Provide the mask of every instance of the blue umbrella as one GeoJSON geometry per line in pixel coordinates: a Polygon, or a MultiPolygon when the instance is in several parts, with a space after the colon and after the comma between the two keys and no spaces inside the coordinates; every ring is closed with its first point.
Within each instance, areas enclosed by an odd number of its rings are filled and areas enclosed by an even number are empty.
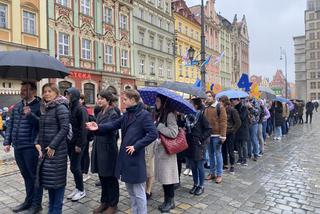
{"type": "Polygon", "coordinates": [[[161,87],[144,87],[146,88],[139,89],[139,92],[141,97],[143,101],[146,105],[155,105],[157,95],[162,95],[168,98],[178,112],[187,114],[191,114],[196,113],[196,111],[191,104],[187,101],[183,99],[183,97],[168,89],[161,87]]]}
{"type": "Polygon", "coordinates": [[[236,90],[232,89],[224,91],[223,91],[219,93],[216,95],[216,99],[218,99],[222,97],[222,96],[226,96],[230,99],[241,98],[245,98],[249,96],[249,94],[243,91],[236,90]]]}
{"type": "Polygon", "coordinates": [[[274,100],[274,101],[278,101],[284,103],[288,103],[290,100],[287,99],[279,96],[277,96],[274,100]]]}

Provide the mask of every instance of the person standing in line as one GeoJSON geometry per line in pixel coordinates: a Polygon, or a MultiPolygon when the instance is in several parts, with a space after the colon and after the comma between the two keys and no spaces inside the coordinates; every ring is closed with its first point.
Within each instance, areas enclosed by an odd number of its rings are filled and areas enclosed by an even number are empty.
{"type": "Polygon", "coordinates": [[[32,214],[37,213],[43,209],[41,205],[43,192],[42,187],[35,187],[36,179],[36,172],[38,160],[38,154],[36,149],[34,146],[35,140],[38,134],[39,129],[40,105],[41,100],[36,94],[37,88],[35,82],[23,82],[21,85],[21,89],[20,94],[22,101],[16,104],[13,109],[9,120],[7,123],[7,129],[5,139],[3,143],[5,152],[10,152],[11,146],[12,145],[14,149],[14,156],[19,169],[24,181],[26,193],[26,197],[23,203],[17,206],[12,209],[15,213],[24,211],[28,209],[28,213],[32,214]]]}
{"type": "Polygon", "coordinates": [[[275,131],[275,135],[274,140],[281,140],[282,136],[282,128],[281,128],[283,124],[284,119],[283,116],[283,107],[281,102],[277,101],[276,100],[273,104],[273,105],[270,112],[271,112],[272,118],[274,119],[275,131]]]}
{"type": "Polygon", "coordinates": [[[314,103],[313,105],[312,101],[308,101],[310,102],[307,102],[306,107],[306,123],[308,123],[308,121],[310,121],[310,125],[312,123],[312,119],[314,107],[314,103]],[[309,119],[309,118],[310,116],[310,120],[307,119],[309,119]]]}
{"type": "Polygon", "coordinates": [[[205,176],[204,167],[206,147],[210,140],[210,136],[212,132],[212,128],[210,124],[204,115],[205,106],[203,104],[201,98],[193,98],[192,103],[195,108],[197,112],[196,115],[187,115],[186,120],[187,138],[188,148],[186,152],[191,166],[194,185],[193,186],[189,193],[198,196],[202,195],[204,192],[204,184],[205,176]]]}
{"type": "Polygon", "coordinates": [[[315,101],[314,106],[316,112],[318,112],[319,102],[320,101],[315,101]]]}
{"type": "Polygon", "coordinates": [[[204,116],[206,117],[210,124],[212,128],[210,140],[209,144],[207,146],[210,162],[210,173],[205,180],[210,180],[215,179],[215,183],[221,183],[222,181],[223,166],[222,149],[222,144],[226,141],[227,121],[227,115],[226,110],[222,103],[218,102],[215,98],[215,94],[209,90],[207,93],[206,107],[204,112],[204,116]]]}
{"type": "Polygon", "coordinates": [[[290,112],[289,107],[287,103],[282,103],[283,111],[283,115],[282,115],[284,119],[284,121],[281,127],[282,131],[282,133],[283,137],[287,135],[289,130],[288,124],[287,123],[289,118],[290,112]]]}
{"type": "Polygon", "coordinates": [[[255,99],[252,99],[247,102],[246,102],[249,112],[248,119],[249,117],[249,128],[250,140],[248,140],[247,144],[248,154],[249,160],[252,156],[252,152],[253,154],[253,160],[256,161],[258,160],[259,150],[258,130],[258,125],[260,113],[259,105],[257,105],[257,103],[255,99]]]}
{"type": "Polygon", "coordinates": [[[235,139],[234,137],[237,131],[240,127],[241,125],[241,121],[237,110],[232,107],[230,101],[227,96],[223,96],[220,98],[220,102],[226,107],[227,117],[227,131],[226,142],[222,144],[222,150],[223,158],[224,168],[227,169],[230,162],[230,167],[229,172],[234,175],[235,171],[234,165],[235,163],[235,158],[234,151],[235,147],[234,143],[235,139]],[[229,157],[229,163],[228,160],[228,155],[229,157]]]}
{"type": "Polygon", "coordinates": [[[268,121],[270,117],[270,113],[264,101],[262,100],[260,100],[260,105],[263,109],[265,116],[263,117],[262,124],[262,134],[264,142],[265,143],[266,143],[267,133],[267,131],[268,121]]]}
{"type": "Polygon", "coordinates": [[[262,156],[264,153],[264,149],[265,141],[263,135],[263,120],[264,120],[266,115],[264,106],[264,102],[263,100],[259,100],[258,103],[260,115],[259,114],[258,129],[258,135],[259,147],[258,156],[262,156]]]}
{"type": "MultiPolygon", "coordinates": [[[[94,141],[92,151],[92,156],[91,169],[92,173],[98,173],[101,184],[101,195],[100,206],[94,209],[93,213],[96,214],[100,213],[107,214],[112,214],[116,212],[118,201],[119,203],[119,185],[118,180],[115,176],[115,168],[117,160],[118,154],[118,149],[116,135],[117,131],[114,131],[102,136],[98,135],[94,136],[94,141]]],[[[97,124],[102,124],[114,121],[120,117],[113,107],[113,103],[117,101],[111,92],[107,90],[102,90],[98,95],[98,99],[97,103],[102,109],[98,115],[96,120],[97,124]]]]}
{"type": "Polygon", "coordinates": [[[241,125],[237,132],[235,136],[236,144],[238,146],[238,150],[239,158],[236,164],[240,164],[244,166],[248,166],[247,159],[247,151],[248,153],[247,146],[247,141],[250,140],[249,137],[249,129],[248,114],[248,110],[246,106],[239,100],[241,99],[231,99],[231,102],[234,107],[238,112],[241,120],[241,125]]]}
{"type": "Polygon", "coordinates": [[[83,175],[81,169],[81,158],[83,154],[83,151],[87,142],[87,133],[86,124],[88,121],[88,114],[86,108],[80,104],[79,99],[80,101],[80,93],[78,89],[71,87],[65,91],[65,97],[69,100],[70,104],[70,122],[72,126],[72,130],[73,134],[72,138],[68,144],[68,153],[70,161],[70,169],[73,174],[75,183],[77,188],[71,192],[67,197],[67,199],[71,199],[73,201],[77,201],[85,197],[86,195],[83,182],[83,175]]]}
{"type": "Polygon", "coordinates": [[[104,135],[121,128],[122,140],[116,165],[115,174],[118,179],[120,178],[125,184],[131,200],[131,204],[132,214],[147,214],[147,203],[145,191],[146,174],[145,151],[145,147],[147,146],[157,139],[158,134],[150,113],[144,109],[144,105],[140,101],[140,95],[138,91],[130,89],[127,89],[124,93],[123,102],[126,107],[126,111],[121,118],[114,121],[98,125],[94,122],[87,123],[87,128],[92,131],[96,131],[95,135],[104,135]]]}
{"type": "Polygon", "coordinates": [[[38,172],[38,183],[43,187],[48,190],[49,198],[49,207],[48,214],[61,214],[62,211],[67,175],[67,136],[69,132],[69,119],[68,100],[64,97],[59,95],[59,89],[54,83],[46,83],[42,89],[43,99],[41,105],[41,115],[39,123],[39,134],[35,144],[35,146],[38,151],[40,160],[38,172]]]}

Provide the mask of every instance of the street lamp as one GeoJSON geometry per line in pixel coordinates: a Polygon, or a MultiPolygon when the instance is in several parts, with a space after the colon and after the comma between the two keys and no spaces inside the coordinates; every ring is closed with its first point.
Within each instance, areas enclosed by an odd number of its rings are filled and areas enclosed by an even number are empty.
{"type": "Polygon", "coordinates": [[[283,59],[284,56],[285,64],[285,98],[288,99],[288,86],[287,71],[287,56],[286,51],[284,48],[283,50],[281,46],[280,49],[280,60],[284,60],[283,59]]]}
{"type": "Polygon", "coordinates": [[[192,46],[191,46],[188,51],[188,55],[191,62],[190,64],[192,65],[192,62],[194,58],[195,51],[192,46]]]}
{"type": "Polygon", "coordinates": [[[204,0],[201,0],[201,65],[200,63],[201,69],[201,81],[203,89],[206,90],[205,79],[205,72],[206,74],[205,68],[206,70],[205,65],[202,65],[202,64],[205,60],[205,54],[206,56],[205,47],[205,31],[204,33],[205,27],[205,23],[204,14],[205,16],[204,9],[204,0]]]}

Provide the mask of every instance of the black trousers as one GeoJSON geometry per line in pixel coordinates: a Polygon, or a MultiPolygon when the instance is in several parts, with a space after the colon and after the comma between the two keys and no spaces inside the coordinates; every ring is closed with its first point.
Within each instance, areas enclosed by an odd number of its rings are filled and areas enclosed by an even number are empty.
{"type": "Polygon", "coordinates": [[[307,124],[309,120],[308,119],[310,116],[310,125],[312,122],[312,113],[308,113],[307,111],[306,116],[306,122],[307,124]]]}
{"type": "Polygon", "coordinates": [[[230,165],[233,166],[235,162],[234,149],[234,141],[233,139],[234,137],[232,133],[228,133],[226,137],[226,141],[222,144],[222,148],[223,162],[224,166],[227,166],[229,162],[228,161],[228,157],[229,155],[230,165]]]}
{"type": "Polygon", "coordinates": [[[83,179],[83,175],[81,169],[81,162],[82,152],[79,154],[75,152],[75,145],[69,144],[68,145],[68,154],[70,161],[70,169],[74,176],[74,180],[76,185],[76,188],[81,191],[84,191],[83,179]]]}
{"type": "Polygon", "coordinates": [[[89,151],[89,140],[86,145],[83,149],[81,160],[81,169],[82,173],[87,174],[88,174],[90,162],[89,151]]]}
{"type": "Polygon", "coordinates": [[[169,184],[171,185],[163,185],[164,195],[165,200],[167,200],[171,198],[174,198],[174,184],[169,184]]]}
{"type": "Polygon", "coordinates": [[[99,177],[101,184],[101,203],[107,203],[108,206],[114,207],[118,204],[119,200],[119,186],[118,179],[115,177],[114,176],[110,177],[105,177],[99,176],[99,177]]]}

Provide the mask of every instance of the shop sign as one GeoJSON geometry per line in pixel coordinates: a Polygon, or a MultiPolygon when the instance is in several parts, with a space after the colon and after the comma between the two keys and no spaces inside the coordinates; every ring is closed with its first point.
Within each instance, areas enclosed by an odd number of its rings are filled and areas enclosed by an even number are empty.
{"type": "Polygon", "coordinates": [[[82,79],[91,79],[91,74],[87,73],[77,72],[72,71],[71,73],[70,71],[70,76],[75,78],[82,79]]]}

